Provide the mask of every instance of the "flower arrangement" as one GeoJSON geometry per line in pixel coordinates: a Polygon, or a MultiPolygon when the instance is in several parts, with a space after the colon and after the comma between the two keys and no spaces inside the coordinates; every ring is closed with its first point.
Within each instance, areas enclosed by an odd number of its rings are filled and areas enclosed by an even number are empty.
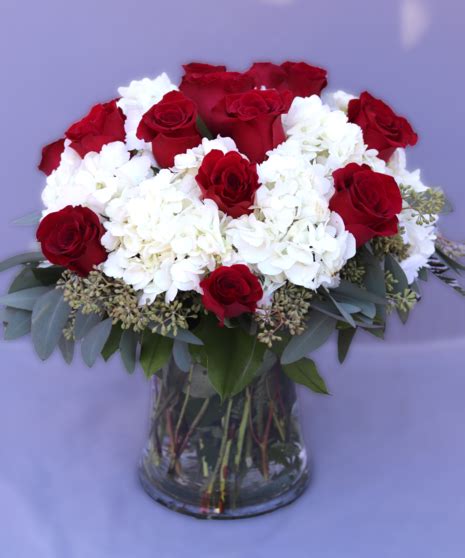
{"type": "MultiPolygon", "coordinates": [[[[450,208],[442,191],[422,184],[419,171],[407,170],[405,149],[416,144],[418,138],[409,122],[366,91],[357,98],[344,92],[322,93],[327,84],[327,71],[304,63],[286,62],[282,64],[256,63],[245,73],[226,71],[226,67],[197,63],[187,64],[179,87],[164,74],[119,88],[119,98],[94,106],[88,115],[68,128],[62,139],[44,147],[39,167],[47,176],[41,214],[25,217],[19,223],[38,224],[37,235],[40,250],[12,257],[0,264],[1,270],[20,265],[22,269],[0,301],[4,306],[5,340],[30,334],[39,357],[46,360],[58,346],[67,362],[72,360],[75,342],[81,342],[82,359],[91,367],[100,355],[106,360],[118,351],[128,372],[133,372],[139,361],[147,377],[164,377],[173,368],[184,375],[179,392],[176,420],[169,435],[170,471],[179,471],[177,460],[190,441],[186,410],[197,389],[219,395],[218,450],[220,459],[216,476],[211,480],[217,461],[197,455],[211,485],[202,497],[212,497],[214,481],[219,483],[217,509],[225,508],[223,471],[232,464],[226,456],[232,425],[240,436],[236,449],[240,459],[249,425],[264,479],[269,478],[270,438],[284,436],[276,403],[267,418],[253,418],[250,389],[278,365],[286,378],[324,394],[328,389],[309,355],[337,332],[339,360],[344,361],[357,329],[383,338],[388,316],[395,310],[404,322],[420,298],[419,282],[432,274],[465,296],[465,292],[452,274],[465,269],[457,260],[464,255],[463,246],[444,239],[437,231],[438,216],[450,208]],[[242,410],[235,419],[233,403],[239,396],[242,410]]],[[[158,405],[167,404],[163,390],[157,392],[158,405]]]]}

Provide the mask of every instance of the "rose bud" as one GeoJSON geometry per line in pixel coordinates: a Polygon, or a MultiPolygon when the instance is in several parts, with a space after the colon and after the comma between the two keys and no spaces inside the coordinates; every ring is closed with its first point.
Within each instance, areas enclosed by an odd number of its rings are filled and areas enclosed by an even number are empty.
{"type": "Polygon", "coordinates": [[[62,138],[43,147],[41,160],[38,168],[48,176],[58,167],[61,161],[61,156],[64,150],[64,143],[66,139],[62,138]]]}
{"type": "Polygon", "coordinates": [[[292,100],[292,94],[286,90],[282,93],[272,90],[255,90],[240,94],[228,95],[213,111],[225,115],[225,122],[224,129],[235,141],[240,152],[244,153],[253,162],[260,163],[264,160],[267,152],[277,146],[285,140],[285,134],[280,116],[288,111],[292,100]]]}
{"type": "Polygon", "coordinates": [[[200,286],[203,292],[202,299],[202,303],[207,310],[214,313],[218,318],[221,326],[224,326],[224,319],[237,317],[245,313],[254,313],[256,310],[257,302],[260,301],[263,295],[263,290],[257,277],[253,275],[246,265],[237,264],[230,266],[222,266],[213,271],[210,275],[201,281],[200,286]]]}
{"type": "Polygon", "coordinates": [[[359,247],[375,237],[396,235],[398,231],[398,215],[402,209],[402,199],[400,190],[394,178],[385,174],[374,172],[369,166],[352,163],[334,172],[333,175],[336,192],[332,197],[329,204],[330,209],[341,216],[347,230],[353,234],[359,247]]]}
{"type": "Polygon", "coordinates": [[[124,141],[126,136],[124,124],[126,118],[121,110],[117,105],[117,100],[113,100],[103,104],[98,104],[93,107],[87,116],[74,124],[66,131],[65,135],[67,139],[71,140],[70,146],[82,157],[91,152],[99,152],[105,144],[117,141],[124,141]]]}
{"type": "Polygon", "coordinates": [[[220,113],[214,113],[213,108],[228,94],[245,92],[254,88],[254,80],[249,76],[236,72],[232,72],[226,71],[226,66],[213,66],[208,64],[194,63],[183,66],[185,72],[180,85],[180,89],[184,94],[195,102],[198,108],[199,114],[209,130],[215,135],[219,133],[224,134],[223,123],[224,115],[220,113]]]}
{"type": "Polygon", "coordinates": [[[313,95],[320,95],[322,90],[327,86],[327,74],[326,70],[308,64],[304,62],[291,62],[287,61],[280,65],[269,63],[254,63],[246,74],[254,79],[256,87],[260,88],[262,87],[271,88],[281,91],[290,90],[293,96],[306,97],[313,95]]]}
{"type": "Polygon", "coordinates": [[[397,148],[401,147],[412,146],[417,143],[418,137],[407,120],[395,114],[391,108],[382,101],[375,98],[367,92],[363,92],[359,99],[353,99],[349,102],[348,109],[348,115],[349,121],[358,125],[362,129],[365,142],[370,149],[376,149],[379,153],[379,157],[387,162],[397,148]]]}
{"type": "Polygon", "coordinates": [[[137,130],[137,137],[148,142],[152,142],[152,150],[157,163],[164,168],[173,166],[175,156],[199,145],[202,139],[196,127],[197,111],[195,104],[183,94],[177,91],[172,91],[164,95],[161,101],[152,106],[143,116],[137,130]]]}
{"type": "Polygon", "coordinates": [[[237,152],[232,151],[225,154],[219,150],[212,150],[203,160],[196,178],[204,198],[213,199],[220,210],[234,218],[251,213],[256,191],[259,187],[258,177],[255,164],[251,163],[237,152]]]}
{"type": "Polygon", "coordinates": [[[69,205],[59,211],[48,214],[42,220],[37,231],[37,239],[41,244],[42,252],[51,263],[62,266],[82,276],[87,276],[94,267],[107,259],[107,252],[100,242],[105,230],[98,217],[90,208],[79,206],[74,207],[69,205]]]}

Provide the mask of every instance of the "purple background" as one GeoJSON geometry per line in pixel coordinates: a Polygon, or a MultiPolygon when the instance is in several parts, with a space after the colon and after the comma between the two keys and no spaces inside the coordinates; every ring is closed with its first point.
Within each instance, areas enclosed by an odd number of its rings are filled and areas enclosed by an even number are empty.
{"type": "MultiPolygon", "coordinates": [[[[126,378],[119,363],[88,370],[78,360],[68,369],[55,357],[46,365],[37,361],[27,340],[1,345],[0,407],[0,554],[13,558],[70,558],[214,556],[240,557],[247,553],[259,558],[291,553],[295,556],[376,558],[419,555],[430,557],[463,557],[465,441],[462,432],[465,416],[465,307],[457,295],[430,281],[425,287],[425,297],[406,327],[394,322],[384,345],[362,335],[346,365],[339,370],[331,343],[316,357],[335,397],[324,398],[302,393],[303,419],[308,443],[314,454],[315,480],[309,492],[292,507],[268,517],[233,524],[201,523],[171,513],[152,503],[138,488],[133,469],[145,435],[149,391],[142,377],[126,378]]],[[[2,201],[0,208],[1,258],[27,248],[34,232],[29,228],[11,228],[11,220],[39,208],[43,177],[36,169],[41,145],[57,138],[94,103],[114,97],[118,86],[165,70],[177,81],[181,64],[195,59],[226,64],[238,69],[246,68],[253,60],[306,60],[329,69],[330,89],[369,90],[409,117],[421,137],[418,146],[409,152],[411,168],[421,167],[426,184],[442,185],[458,211],[441,222],[444,233],[465,240],[463,161],[465,103],[463,99],[464,6],[462,0],[318,0],[194,0],[147,1],[98,0],[21,2],[3,4],[0,13],[0,104],[2,131],[0,138],[2,201]]]]}

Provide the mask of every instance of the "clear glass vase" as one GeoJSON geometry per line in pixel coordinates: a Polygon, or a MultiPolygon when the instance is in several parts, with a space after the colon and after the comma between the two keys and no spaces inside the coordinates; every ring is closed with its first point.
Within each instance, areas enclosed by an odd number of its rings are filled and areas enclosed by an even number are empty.
{"type": "Polygon", "coordinates": [[[199,365],[194,365],[188,373],[181,371],[172,360],[153,380],[153,403],[149,438],[140,463],[139,473],[142,484],[147,493],[157,501],[171,509],[200,518],[231,519],[259,515],[289,504],[303,492],[308,482],[307,456],[302,439],[297,411],[296,389],[278,365],[260,376],[241,393],[224,401],[213,391],[207,379],[206,370],[199,365]]]}

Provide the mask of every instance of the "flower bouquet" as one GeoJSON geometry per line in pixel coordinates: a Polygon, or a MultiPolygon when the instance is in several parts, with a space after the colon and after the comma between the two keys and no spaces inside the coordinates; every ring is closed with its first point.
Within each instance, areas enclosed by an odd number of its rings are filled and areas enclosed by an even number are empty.
{"type": "Polygon", "coordinates": [[[420,298],[419,283],[432,274],[465,296],[453,274],[465,269],[457,260],[465,254],[461,245],[445,240],[437,231],[438,215],[449,207],[442,191],[423,185],[419,172],[407,170],[405,148],[416,144],[417,136],[408,121],[366,91],[357,98],[342,91],[321,96],[327,82],[327,71],[302,63],[256,63],[244,74],[201,63],[188,64],[178,87],[164,74],[119,88],[119,98],[94,106],[88,115],[68,128],[63,138],[45,147],[39,167],[47,176],[41,214],[23,217],[17,223],[37,225],[37,250],[2,261],[1,271],[19,265],[20,271],[0,301],[4,306],[5,340],[30,334],[39,358],[47,359],[57,346],[69,364],[78,342],[84,362],[91,367],[100,356],[107,360],[118,352],[129,374],[140,364],[147,378],[153,378],[153,405],[149,438],[140,465],[140,479],[149,494],[168,507],[202,518],[234,518],[260,514],[290,503],[306,488],[309,472],[297,414],[295,382],[324,395],[328,389],[309,355],[335,334],[341,363],[358,329],[383,339],[387,318],[395,311],[404,322],[420,298]]]}

